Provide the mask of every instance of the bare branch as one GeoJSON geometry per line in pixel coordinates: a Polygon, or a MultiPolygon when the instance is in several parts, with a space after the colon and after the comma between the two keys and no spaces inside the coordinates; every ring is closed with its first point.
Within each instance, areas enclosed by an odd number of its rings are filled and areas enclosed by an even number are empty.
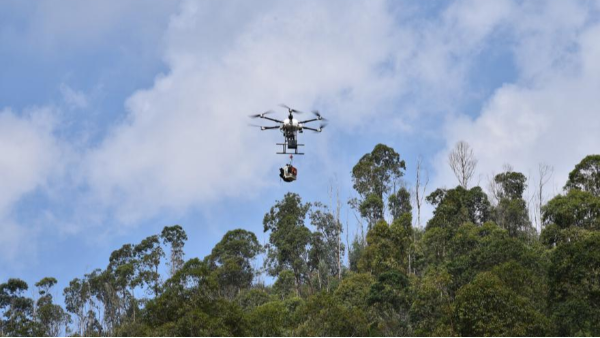
{"type": "Polygon", "coordinates": [[[478,162],[471,147],[464,141],[458,141],[451,153],[448,155],[448,162],[460,184],[463,188],[468,189],[468,185],[474,174],[477,163],[478,162]]]}

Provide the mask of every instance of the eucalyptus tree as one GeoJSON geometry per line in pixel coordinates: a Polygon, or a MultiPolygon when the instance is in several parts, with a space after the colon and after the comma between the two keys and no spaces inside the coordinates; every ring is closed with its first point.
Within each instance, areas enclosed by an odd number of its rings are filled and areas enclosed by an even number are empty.
{"type": "Polygon", "coordinates": [[[307,213],[310,208],[310,203],[302,203],[300,196],[293,193],[287,193],[282,200],[277,202],[264,217],[263,223],[265,232],[270,231],[269,242],[267,246],[267,257],[265,263],[268,273],[273,276],[277,276],[282,271],[288,269],[294,273],[297,295],[306,275],[308,264],[308,248],[311,238],[311,231],[306,227],[304,223],[307,213]]]}
{"type": "Polygon", "coordinates": [[[255,274],[252,267],[252,260],[262,251],[262,247],[259,243],[254,233],[241,229],[235,229],[227,232],[222,239],[213,249],[210,255],[205,258],[210,268],[217,277],[218,282],[223,295],[229,298],[234,298],[241,290],[250,288],[255,274]]]}
{"type": "Polygon", "coordinates": [[[392,148],[382,144],[377,144],[371,153],[365,154],[352,169],[353,186],[361,198],[352,204],[360,211],[362,217],[366,218],[370,229],[378,220],[383,219],[385,212],[385,201],[384,197],[393,190],[397,181],[404,175],[403,170],[406,170],[405,161],[400,159],[400,155],[392,148]]]}
{"type": "Polygon", "coordinates": [[[183,229],[180,225],[175,225],[173,226],[168,226],[164,227],[161,233],[160,238],[161,236],[164,245],[168,244],[170,247],[170,259],[169,263],[170,271],[170,275],[172,276],[183,266],[184,262],[184,253],[183,248],[185,243],[188,239],[187,235],[183,229]]]}

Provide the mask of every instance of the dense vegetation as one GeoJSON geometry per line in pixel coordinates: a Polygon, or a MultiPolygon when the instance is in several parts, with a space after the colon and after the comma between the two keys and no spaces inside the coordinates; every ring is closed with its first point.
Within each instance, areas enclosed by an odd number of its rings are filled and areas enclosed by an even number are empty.
{"type": "Polygon", "coordinates": [[[51,291],[57,279],[45,278],[35,284],[38,296],[33,299],[27,297],[28,283],[19,279],[10,279],[0,285],[0,336],[50,336],[64,334],[88,336],[124,335],[191,336],[217,335],[288,336],[406,336],[489,336],[600,335],[600,155],[588,156],[571,171],[563,193],[540,206],[542,233],[537,233],[530,220],[530,204],[523,197],[528,181],[523,174],[509,170],[494,176],[489,197],[480,186],[468,187],[475,162],[468,151],[453,154],[463,160],[452,163],[461,185],[453,189],[436,189],[425,198],[436,209],[425,227],[414,226],[412,202],[423,197],[423,181],[411,192],[401,183],[406,164],[394,150],[384,145],[377,145],[374,150],[360,159],[352,171],[353,183],[358,197],[348,202],[366,228],[349,243],[343,239],[339,200],[334,206],[304,202],[298,194],[287,193],[264,216],[264,231],[269,233],[269,244],[261,246],[254,233],[241,229],[229,231],[204,259],[184,259],[185,231],[178,225],[165,227],[161,234],[148,237],[137,244],[126,244],[111,254],[107,266],[75,279],[63,291],[65,309],[56,304],[51,291]],[[274,283],[266,285],[256,277],[263,273],[273,277],[274,283]],[[168,276],[161,275],[164,264],[168,265],[168,276]]]}

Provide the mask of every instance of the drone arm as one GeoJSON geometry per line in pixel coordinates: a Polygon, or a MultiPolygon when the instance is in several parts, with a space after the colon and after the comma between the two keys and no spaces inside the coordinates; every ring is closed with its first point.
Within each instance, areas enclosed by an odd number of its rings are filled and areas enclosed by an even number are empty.
{"type": "Polygon", "coordinates": [[[259,116],[264,119],[265,119],[279,123],[283,123],[283,121],[282,121],[268,117],[264,116],[259,116]]]}
{"type": "Polygon", "coordinates": [[[321,132],[322,130],[322,128],[317,129],[309,127],[303,127],[303,129],[305,129],[317,132],[321,132]]]}
{"type": "Polygon", "coordinates": [[[322,120],[318,118],[314,118],[316,119],[311,119],[303,121],[298,122],[301,123],[302,123],[302,124],[315,121],[322,120]]]}
{"type": "Polygon", "coordinates": [[[278,129],[281,127],[279,126],[263,126],[262,125],[261,130],[265,130],[278,129]]]}

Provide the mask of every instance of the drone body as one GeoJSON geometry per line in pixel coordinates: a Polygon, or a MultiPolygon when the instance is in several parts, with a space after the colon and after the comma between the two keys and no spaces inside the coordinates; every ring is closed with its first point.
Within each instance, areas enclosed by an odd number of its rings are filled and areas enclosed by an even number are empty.
{"type": "Polygon", "coordinates": [[[282,152],[277,152],[277,154],[290,154],[290,163],[281,168],[280,169],[280,177],[286,182],[291,182],[296,180],[297,173],[297,169],[291,165],[291,160],[293,159],[293,155],[303,155],[304,153],[298,152],[298,148],[304,144],[298,144],[298,133],[302,133],[305,129],[320,133],[327,124],[323,123],[317,128],[307,127],[305,124],[316,121],[326,121],[320,114],[318,111],[312,111],[316,118],[300,121],[294,118],[294,114],[301,114],[301,112],[284,105],[280,105],[287,109],[289,114],[287,118],[283,120],[275,119],[267,116],[265,116],[274,112],[270,111],[261,114],[251,115],[252,118],[262,118],[280,124],[276,126],[256,126],[261,128],[261,130],[270,130],[279,129],[282,133],[284,137],[284,143],[276,143],[283,147],[282,152]],[[288,152],[288,150],[293,150],[293,152],[288,152]]]}

